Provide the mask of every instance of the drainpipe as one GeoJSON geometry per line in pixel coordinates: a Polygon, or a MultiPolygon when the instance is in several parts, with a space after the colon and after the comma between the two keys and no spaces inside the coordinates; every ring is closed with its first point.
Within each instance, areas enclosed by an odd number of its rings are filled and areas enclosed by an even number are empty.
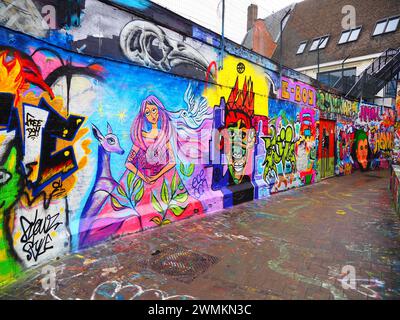
{"type": "Polygon", "coordinates": [[[222,0],[222,21],[221,36],[221,40],[220,57],[220,61],[218,69],[221,70],[223,69],[224,52],[225,46],[225,0],[222,0]]]}
{"type": "Polygon", "coordinates": [[[279,38],[280,44],[280,80],[282,80],[283,61],[283,24],[283,23],[288,16],[291,12],[291,9],[289,9],[285,14],[283,18],[280,21],[280,40],[279,38]]]}

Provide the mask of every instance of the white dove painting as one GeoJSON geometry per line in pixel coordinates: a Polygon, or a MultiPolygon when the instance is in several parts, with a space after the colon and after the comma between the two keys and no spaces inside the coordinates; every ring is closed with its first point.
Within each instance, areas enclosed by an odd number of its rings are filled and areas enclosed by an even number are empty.
{"type": "Polygon", "coordinates": [[[207,99],[202,96],[195,96],[192,85],[193,84],[189,83],[184,96],[184,100],[187,106],[187,109],[182,109],[176,112],[170,113],[171,117],[178,122],[184,122],[185,126],[194,130],[199,129],[207,119],[212,119],[213,115],[212,111],[208,107],[207,99]]]}

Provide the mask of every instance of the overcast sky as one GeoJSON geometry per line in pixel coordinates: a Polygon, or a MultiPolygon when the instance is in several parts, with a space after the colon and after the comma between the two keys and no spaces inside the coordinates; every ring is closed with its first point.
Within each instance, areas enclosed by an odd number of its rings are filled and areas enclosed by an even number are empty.
{"type": "MultiPolygon", "coordinates": [[[[275,12],[294,2],[299,2],[303,0],[226,0],[226,16],[225,27],[226,37],[240,44],[246,34],[247,22],[247,9],[249,5],[253,3],[258,5],[258,17],[263,18],[274,12],[275,12]]],[[[192,0],[151,0],[158,4],[216,32],[221,33],[221,24],[222,0],[204,0],[200,1],[192,0]]]]}

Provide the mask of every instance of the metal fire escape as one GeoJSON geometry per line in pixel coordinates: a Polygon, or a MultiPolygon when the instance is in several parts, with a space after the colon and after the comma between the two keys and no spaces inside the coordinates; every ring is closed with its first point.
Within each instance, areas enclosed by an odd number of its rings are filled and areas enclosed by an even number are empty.
{"type": "Polygon", "coordinates": [[[366,100],[374,98],[376,94],[380,91],[400,73],[400,48],[396,49],[387,49],[382,55],[375,59],[371,65],[359,76],[355,80],[355,84],[349,89],[344,86],[345,79],[341,78],[334,86],[343,90],[347,97],[366,100]]]}

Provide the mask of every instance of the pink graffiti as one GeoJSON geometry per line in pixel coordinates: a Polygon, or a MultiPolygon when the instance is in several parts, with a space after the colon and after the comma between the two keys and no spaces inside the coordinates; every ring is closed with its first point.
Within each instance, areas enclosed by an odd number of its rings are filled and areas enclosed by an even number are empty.
{"type": "Polygon", "coordinates": [[[381,120],[379,107],[363,105],[360,108],[359,118],[362,122],[379,121],[381,120]]]}

